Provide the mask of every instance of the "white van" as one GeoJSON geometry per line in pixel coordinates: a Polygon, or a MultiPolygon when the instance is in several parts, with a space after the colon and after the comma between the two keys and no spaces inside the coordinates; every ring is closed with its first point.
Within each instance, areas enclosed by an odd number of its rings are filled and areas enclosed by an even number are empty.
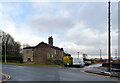
{"type": "Polygon", "coordinates": [[[73,58],[73,66],[82,67],[86,66],[85,65],[84,60],[83,62],[83,58],[73,58]]]}

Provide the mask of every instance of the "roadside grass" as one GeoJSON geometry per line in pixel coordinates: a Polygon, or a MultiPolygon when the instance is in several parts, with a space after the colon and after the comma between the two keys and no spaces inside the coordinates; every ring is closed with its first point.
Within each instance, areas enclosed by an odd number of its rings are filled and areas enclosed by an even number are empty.
{"type": "Polygon", "coordinates": [[[23,63],[14,63],[6,62],[8,63],[2,62],[2,64],[14,65],[21,66],[45,66],[58,67],[64,67],[64,65],[60,65],[52,64],[35,64],[23,63]]]}
{"type": "Polygon", "coordinates": [[[3,62],[1,63],[4,64],[13,65],[24,66],[26,64],[18,63],[13,63],[5,62],[7,63],[3,62]]]}

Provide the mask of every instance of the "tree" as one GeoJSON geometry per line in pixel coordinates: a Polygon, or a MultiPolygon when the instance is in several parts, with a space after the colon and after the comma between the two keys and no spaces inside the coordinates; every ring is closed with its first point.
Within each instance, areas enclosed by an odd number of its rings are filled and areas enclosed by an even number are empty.
{"type": "Polygon", "coordinates": [[[20,55],[21,45],[19,42],[14,41],[14,38],[9,34],[4,33],[6,32],[1,31],[2,33],[2,55],[5,55],[5,45],[6,47],[6,52],[7,56],[19,56],[20,55]]]}
{"type": "Polygon", "coordinates": [[[21,49],[21,45],[20,42],[14,42],[14,46],[15,54],[13,55],[19,56],[20,54],[21,49]]]}
{"type": "Polygon", "coordinates": [[[70,56],[72,55],[68,53],[64,53],[64,56],[70,56]]]}
{"type": "Polygon", "coordinates": [[[73,58],[70,56],[66,56],[63,58],[63,62],[66,64],[68,63],[72,64],[73,58]]]}
{"type": "Polygon", "coordinates": [[[23,44],[23,48],[29,47],[31,46],[27,43],[25,44],[23,44]]]}

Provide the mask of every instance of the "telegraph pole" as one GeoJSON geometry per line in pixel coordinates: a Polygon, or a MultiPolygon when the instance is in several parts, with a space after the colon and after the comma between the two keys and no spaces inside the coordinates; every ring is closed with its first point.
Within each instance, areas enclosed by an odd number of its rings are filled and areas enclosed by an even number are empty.
{"type": "Polygon", "coordinates": [[[78,53],[78,59],[79,57],[79,51],[78,53]]]}
{"type": "Polygon", "coordinates": [[[110,0],[109,0],[108,5],[108,70],[110,73],[111,69],[110,71],[111,66],[110,68],[111,62],[111,41],[110,36],[111,38],[110,31],[110,25],[111,27],[110,23],[111,25],[110,18],[110,0]]]}
{"type": "Polygon", "coordinates": [[[100,60],[102,58],[101,53],[102,55],[101,51],[102,52],[100,48],[100,60]]]}
{"type": "Polygon", "coordinates": [[[117,58],[117,49],[115,49],[115,58],[117,58]]]}

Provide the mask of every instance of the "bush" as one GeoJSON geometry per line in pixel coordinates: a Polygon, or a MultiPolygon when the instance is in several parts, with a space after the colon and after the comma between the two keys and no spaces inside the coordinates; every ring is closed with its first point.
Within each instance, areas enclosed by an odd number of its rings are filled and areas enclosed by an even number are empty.
{"type": "Polygon", "coordinates": [[[64,63],[60,60],[56,60],[55,59],[54,64],[61,65],[64,63]]]}
{"type": "MultiPolygon", "coordinates": [[[[116,68],[120,69],[120,63],[111,63],[112,67],[112,68],[116,68]]],[[[102,67],[108,67],[108,63],[104,63],[103,62],[102,67]]]]}
{"type": "Polygon", "coordinates": [[[63,59],[64,64],[70,63],[71,64],[72,64],[73,58],[69,56],[65,56],[63,59]]]}

